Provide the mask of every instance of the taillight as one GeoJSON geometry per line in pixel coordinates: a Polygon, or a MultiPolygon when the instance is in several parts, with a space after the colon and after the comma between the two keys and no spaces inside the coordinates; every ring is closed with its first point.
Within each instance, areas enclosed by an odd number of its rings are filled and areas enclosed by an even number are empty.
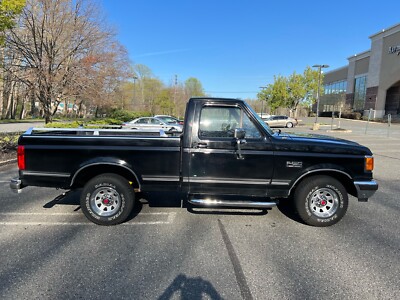
{"type": "Polygon", "coordinates": [[[26,165],[25,164],[25,151],[24,146],[19,145],[17,151],[18,164],[18,168],[21,170],[25,170],[26,165]]]}
{"type": "Polygon", "coordinates": [[[374,167],[374,158],[370,156],[366,156],[365,159],[365,171],[373,171],[374,167]]]}

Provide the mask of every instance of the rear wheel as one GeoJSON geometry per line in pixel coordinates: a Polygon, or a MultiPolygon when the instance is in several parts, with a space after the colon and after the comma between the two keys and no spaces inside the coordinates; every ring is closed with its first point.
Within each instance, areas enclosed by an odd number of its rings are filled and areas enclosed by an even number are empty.
{"type": "Polygon", "coordinates": [[[314,226],[323,227],[332,225],[341,220],[347,211],[348,203],[348,195],[342,184],[337,180],[329,176],[313,176],[302,181],[295,191],[294,198],[296,210],[300,218],[307,224],[314,226]]]}
{"type": "Polygon", "coordinates": [[[113,225],[121,223],[127,219],[133,209],[134,203],[134,193],[133,189],[127,180],[123,177],[119,175],[110,173],[97,176],[87,182],[82,192],[80,200],[81,208],[86,217],[93,222],[100,225],[113,225]]]}

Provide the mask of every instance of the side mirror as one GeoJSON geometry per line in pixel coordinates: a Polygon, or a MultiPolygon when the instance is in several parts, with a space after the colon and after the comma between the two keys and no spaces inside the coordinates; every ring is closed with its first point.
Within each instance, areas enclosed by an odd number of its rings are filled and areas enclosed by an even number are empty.
{"type": "Polygon", "coordinates": [[[237,151],[236,150],[237,159],[243,160],[244,158],[242,154],[241,145],[242,144],[246,144],[245,135],[246,131],[242,128],[235,128],[234,133],[234,137],[236,141],[237,151]]]}
{"type": "Polygon", "coordinates": [[[244,139],[245,137],[246,132],[245,131],[243,128],[235,128],[234,133],[234,138],[240,140],[244,139]]]}

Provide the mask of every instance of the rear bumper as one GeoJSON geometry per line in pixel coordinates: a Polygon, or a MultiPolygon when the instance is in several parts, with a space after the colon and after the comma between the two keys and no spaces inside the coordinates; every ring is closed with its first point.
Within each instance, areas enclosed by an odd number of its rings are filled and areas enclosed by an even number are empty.
{"type": "Polygon", "coordinates": [[[374,195],[378,188],[378,183],[374,180],[370,180],[372,181],[355,181],[354,184],[356,188],[357,192],[357,197],[359,201],[361,201],[366,202],[370,197],[374,195]]]}
{"type": "Polygon", "coordinates": [[[22,184],[22,181],[18,178],[13,178],[12,180],[11,178],[10,184],[10,188],[13,192],[18,193],[20,193],[22,189],[22,188],[26,187],[22,184]]]}

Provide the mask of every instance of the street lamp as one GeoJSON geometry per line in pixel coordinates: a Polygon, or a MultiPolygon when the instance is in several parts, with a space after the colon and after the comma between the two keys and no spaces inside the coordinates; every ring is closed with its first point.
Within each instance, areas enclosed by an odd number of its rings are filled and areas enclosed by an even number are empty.
{"type": "MultiPolygon", "coordinates": [[[[261,118],[263,116],[263,112],[264,102],[265,101],[261,100],[262,105],[261,110],[261,118]]],[[[262,89],[262,91],[267,88],[266,86],[262,86],[258,88],[262,89]]]]}
{"type": "Polygon", "coordinates": [[[136,98],[136,81],[138,78],[135,74],[133,77],[134,84],[133,91],[133,99],[132,103],[133,101],[133,106],[134,106],[136,98]]]}
{"type": "Polygon", "coordinates": [[[318,68],[318,81],[317,94],[316,96],[317,100],[316,116],[314,125],[314,129],[317,129],[318,127],[318,122],[319,104],[319,97],[320,83],[322,68],[327,68],[330,66],[328,65],[315,65],[311,66],[314,68],[318,68]]]}

